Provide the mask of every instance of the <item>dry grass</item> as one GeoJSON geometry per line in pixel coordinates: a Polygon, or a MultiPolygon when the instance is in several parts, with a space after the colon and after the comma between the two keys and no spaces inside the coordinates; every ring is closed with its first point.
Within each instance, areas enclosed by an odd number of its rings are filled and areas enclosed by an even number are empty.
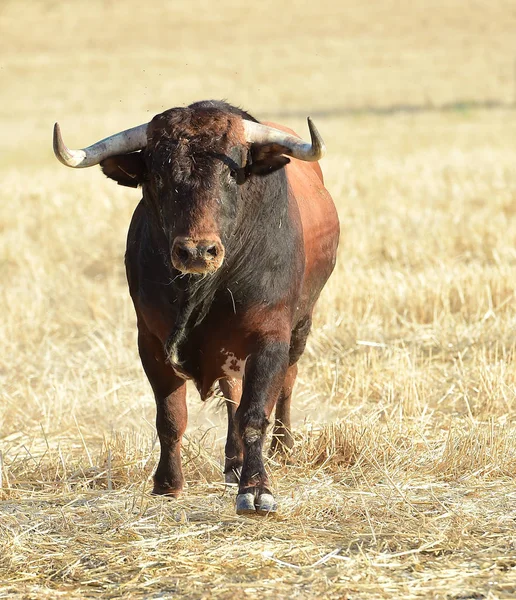
{"type": "Polygon", "coordinates": [[[167,598],[377,598],[496,599],[516,596],[516,308],[516,114],[510,107],[515,95],[516,11],[513,2],[466,2],[296,3],[296,11],[264,2],[241,9],[240,3],[154,3],[143,11],[141,3],[21,1],[0,3],[0,81],[2,88],[0,156],[0,303],[0,598],[167,598]],[[337,270],[321,301],[312,337],[303,361],[295,398],[296,445],[291,466],[268,461],[281,509],[277,519],[248,519],[234,515],[234,490],[222,485],[221,466],[224,420],[213,402],[205,406],[191,393],[191,419],[184,455],[188,492],[175,503],[148,496],[156,459],[153,400],[137,359],[134,318],[123,274],[124,237],[137,194],[108,183],[97,170],[66,171],[51,156],[49,131],[58,117],[71,144],[84,145],[117,129],[137,124],[163,108],[208,97],[225,97],[264,118],[275,118],[306,132],[303,115],[313,113],[331,151],[323,167],[340,213],[343,234],[337,270]],[[407,103],[418,110],[398,112],[407,103]]]}

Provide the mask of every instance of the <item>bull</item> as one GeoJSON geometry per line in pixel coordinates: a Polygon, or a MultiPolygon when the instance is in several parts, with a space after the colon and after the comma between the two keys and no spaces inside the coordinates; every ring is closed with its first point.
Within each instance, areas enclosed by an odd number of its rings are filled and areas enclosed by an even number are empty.
{"type": "Polygon", "coordinates": [[[285,127],[262,124],[246,112],[224,102],[203,101],[157,114],[150,122],[116,134],[81,150],[69,150],[64,143],[57,122],[54,129],[54,154],[64,164],[78,169],[99,164],[104,174],[121,185],[142,189],[142,199],[136,208],[128,232],[125,261],[128,284],[137,319],[139,355],[156,400],[156,424],[161,450],[152,493],[177,497],[183,489],[184,479],[181,464],[181,440],[187,424],[186,380],[193,381],[203,401],[213,394],[216,382],[226,399],[228,422],[224,470],[226,483],[238,483],[236,513],[265,515],[278,510],[263,461],[264,439],[273,408],[275,412],[271,451],[287,453],[293,445],[290,412],[292,390],[311,326],[314,306],[335,265],[340,225],[333,202],[324,185],[319,162],[326,148],[313,122],[308,119],[311,142],[306,142],[285,127]]]}

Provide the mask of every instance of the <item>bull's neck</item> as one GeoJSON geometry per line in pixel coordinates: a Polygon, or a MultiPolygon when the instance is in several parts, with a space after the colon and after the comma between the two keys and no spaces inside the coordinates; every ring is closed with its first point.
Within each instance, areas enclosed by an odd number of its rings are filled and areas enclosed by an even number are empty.
{"type": "Polygon", "coordinates": [[[225,269],[227,276],[224,286],[231,290],[236,304],[252,304],[256,302],[275,302],[282,298],[291,280],[292,271],[299,268],[297,254],[302,253],[302,246],[296,242],[296,236],[302,235],[293,221],[289,204],[288,186],[285,171],[283,170],[264,177],[255,177],[246,185],[241,194],[242,209],[236,227],[226,245],[225,269]]]}

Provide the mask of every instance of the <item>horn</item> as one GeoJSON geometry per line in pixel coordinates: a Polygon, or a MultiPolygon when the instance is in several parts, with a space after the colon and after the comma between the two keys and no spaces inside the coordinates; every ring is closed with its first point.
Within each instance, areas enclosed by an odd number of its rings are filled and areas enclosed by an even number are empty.
{"type": "Polygon", "coordinates": [[[104,139],[86,148],[78,150],[70,150],[64,143],[61,134],[59,124],[55,122],[53,137],[53,147],[55,155],[60,162],[67,166],[74,168],[81,168],[88,167],[99,164],[104,159],[117,154],[125,154],[143,149],[147,143],[147,124],[143,124],[138,126],[118,133],[104,139]]]}
{"type": "Polygon", "coordinates": [[[308,143],[297,137],[279,130],[256,122],[245,120],[243,122],[246,140],[250,143],[265,144],[279,144],[287,149],[284,153],[298,159],[311,162],[320,160],[325,155],[326,149],[324,142],[313,122],[309,116],[307,120],[311,138],[311,143],[308,143]]]}

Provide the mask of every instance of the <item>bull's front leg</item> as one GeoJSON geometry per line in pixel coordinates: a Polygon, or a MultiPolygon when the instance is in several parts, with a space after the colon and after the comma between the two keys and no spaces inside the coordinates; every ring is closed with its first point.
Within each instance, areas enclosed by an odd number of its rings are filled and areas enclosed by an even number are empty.
{"type": "Polygon", "coordinates": [[[289,354],[289,342],[274,341],[262,345],[260,349],[249,357],[246,366],[242,399],[235,416],[243,448],[243,463],[236,505],[237,514],[256,514],[264,515],[276,511],[276,505],[270,487],[263,460],[263,447],[266,430],[269,423],[269,417],[279,396],[288,366],[289,354]]]}
{"type": "Polygon", "coordinates": [[[156,424],[160,447],[160,459],[154,477],[154,483],[153,494],[178,497],[183,489],[184,481],[181,463],[181,441],[187,425],[186,390],[185,382],[177,378],[170,393],[163,397],[156,396],[156,424]]]}
{"type": "Polygon", "coordinates": [[[183,488],[184,481],[181,463],[181,440],[187,424],[186,387],[185,381],[177,376],[174,370],[167,361],[163,347],[157,338],[153,336],[141,325],[138,339],[139,351],[143,366],[154,392],[156,403],[156,426],[161,449],[159,462],[154,477],[154,483],[153,494],[170,496],[175,497],[179,496],[183,488]]]}

